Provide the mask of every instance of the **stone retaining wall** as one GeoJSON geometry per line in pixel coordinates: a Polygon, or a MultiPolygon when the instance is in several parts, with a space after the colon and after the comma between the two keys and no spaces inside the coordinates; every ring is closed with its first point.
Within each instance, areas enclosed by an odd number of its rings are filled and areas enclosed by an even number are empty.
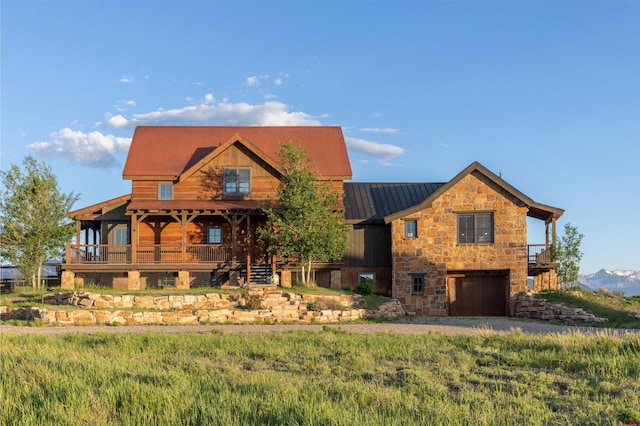
{"type": "Polygon", "coordinates": [[[44,308],[19,308],[13,309],[0,306],[0,316],[1,320],[16,319],[40,319],[46,324],[69,325],[86,325],[99,324],[122,325],[167,324],[196,324],[229,323],[237,324],[259,322],[269,323],[288,322],[316,322],[323,323],[352,321],[365,317],[365,310],[361,309],[310,311],[302,311],[298,309],[264,309],[256,310],[224,309],[208,310],[204,309],[196,310],[187,309],[174,311],[150,311],[138,312],[130,311],[82,310],[64,311],[48,310],[44,308]]]}
{"type": "Polygon", "coordinates": [[[509,302],[510,316],[514,317],[547,320],[556,320],[564,322],[583,323],[596,323],[607,322],[606,318],[597,317],[592,314],[587,312],[580,308],[572,308],[560,303],[555,303],[542,299],[534,298],[532,293],[528,292],[521,292],[512,297],[509,302]]]}
{"type": "Polygon", "coordinates": [[[73,325],[100,324],[122,325],[129,324],[158,324],[241,323],[263,322],[267,323],[288,322],[319,322],[323,323],[351,321],[366,317],[366,310],[353,307],[364,304],[364,299],[358,295],[323,296],[317,295],[301,295],[269,290],[265,291],[251,291],[241,294],[170,295],[166,296],[130,295],[113,295],[84,292],[73,292],[49,294],[44,296],[44,303],[52,305],[69,305],[81,308],[76,310],[57,310],[42,308],[14,308],[0,307],[0,320],[17,319],[40,319],[46,324],[73,325]],[[121,309],[149,309],[140,312],[121,309]]]}
{"type": "Polygon", "coordinates": [[[393,299],[386,303],[379,306],[377,310],[366,311],[366,318],[380,318],[393,319],[407,315],[407,314],[403,306],[398,299],[393,299]]]}
{"type": "Polygon", "coordinates": [[[135,308],[162,311],[188,309],[218,309],[246,307],[254,300],[259,301],[261,308],[269,308],[277,306],[296,306],[298,310],[306,310],[306,305],[310,303],[324,304],[339,310],[364,304],[364,299],[359,295],[351,295],[329,296],[288,293],[272,290],[254,290],[236,294],[229,294],[211,293],[196,295],[183,294],[156,296],[144,295],[120,295],[102,294],[87,292],[76,292],[56,293],[44,295],[43,300],[45,304],[54,305],[70,305],[84,308],[121,309],[135,308]]]}

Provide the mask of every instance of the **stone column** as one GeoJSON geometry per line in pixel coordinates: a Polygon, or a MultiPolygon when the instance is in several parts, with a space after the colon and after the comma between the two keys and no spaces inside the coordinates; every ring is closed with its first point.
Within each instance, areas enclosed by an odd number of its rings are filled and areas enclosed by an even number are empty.
{"type": "Polygon", "coordinates": [[[74,289],[75,285],[74,286],[75,280],[75,273],[71,271],[62,271],[61,278],[61,288],[64,289],[74,289]]]}
{"type": "Polygon", "coordinates": [[[333,289],[341,289],[342,287],[341,275],[341,271],[339,270],[331,270],[330,273],[330,288],[333,289]]]}
{"type": "Polygon", "coordinates": [[[179,271],[178,274],[178,278],[176,286],[177,289],[189,289],[190,287],[190,276],[189,271],[179,271]]]}
{"type": "Polygon", "coordinates": [[[281,273],[280,282],[280,286],[284,288],[292,288],[291,271],[287,270],[282,270],[281,273]]]}
{"type": "Polygon", "coordinates": [[[140,276],[140,271],[136,271],[132,270],[128,272],[128,279],[127,284],[128,290],[140,290],[141,283],[140,276]]]}

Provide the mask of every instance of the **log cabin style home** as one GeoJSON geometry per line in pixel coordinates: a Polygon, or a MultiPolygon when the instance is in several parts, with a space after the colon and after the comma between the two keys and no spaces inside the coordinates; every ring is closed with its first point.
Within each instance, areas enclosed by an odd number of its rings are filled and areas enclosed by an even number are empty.
{"type": "Polygon", "coordinates": [[[336,288],[353,286],[359,281],[373,281],[376,293],[397,297],[408,311],[420,315],[507,315],[508,298],[528,288],[527,279],[532,275],[537,289],[554,282],[556,264],[549,255],[557,220],[564,210],[537,203],[475,161],[447,183],[371,183],[349,182],[352,173],[341,127],[139,126],[135,131],[122,176],[131,182],[131,193],[71,212],[77,231],[74,241],[68,243],[62,274],[63,289],[90,282],[121,289],[135,290],[154,287],[184,288],[203,286],[268,284],[276,274],[284,287],[295,281],[296,264],[284,264],[267,254],[265,245],[254,234],[266,219],[260,208],[267,199],[274,199],[282,170],[277,158],[281,142],[289,141],[304,148],[315,166],[319,181],[342,194],[345,220],[350,226],[348,248],[342,260],[314,265],[319,285],[336,288]],[[545,221],[544,244],[527,245],[527,217],[545,221]]]}

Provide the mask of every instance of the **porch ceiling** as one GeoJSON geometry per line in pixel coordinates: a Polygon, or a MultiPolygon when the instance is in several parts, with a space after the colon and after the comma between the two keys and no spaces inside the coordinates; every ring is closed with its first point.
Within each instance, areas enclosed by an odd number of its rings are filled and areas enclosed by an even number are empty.
{"type": "Polygon", "coordinates": [[[259,210],[262,202],[254,200],[227,200],[223,201],[203,200],[133,200],[127,207],[127,213],[131,213],[135,211],[180,211],[184,210],[209,211],[236,211],[259,210]]]}
{"type": "Polygon", "coordinates": [[[529,208],[527,216],[547,222],[549,222],[553,219],[557,219],[561,217],[565,210],[554,207],[546,205],[539,203],[533,203],[529,208]]]}

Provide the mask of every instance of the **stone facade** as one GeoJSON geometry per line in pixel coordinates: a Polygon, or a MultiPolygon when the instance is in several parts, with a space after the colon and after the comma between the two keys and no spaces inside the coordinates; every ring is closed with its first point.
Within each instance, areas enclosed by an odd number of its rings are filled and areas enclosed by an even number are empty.
{"type": "Polygon", "coordinates": [[[393,297],[400,300],[408,312],[420,315],[444,316],[449,314],[447,287],[447,273],[451,271],[467,271],[498,270],[509,271],[509,297],[527,289],[528,264],[527,259],[527,229],[526,225],[527,207],[519,200],[479,172],[475,171],[465,176],[432,202],[430,207],[391,222],[393,270],[393,297]],[[494,243],[457,244],[457,213],[492,212],[494,220],[494,243]],[[411,282],[412,274],[424,274],[424,294],[412,294],[411,282]],[[417,238],[405,238],[405,220],[417,220],[417,238]]]}

